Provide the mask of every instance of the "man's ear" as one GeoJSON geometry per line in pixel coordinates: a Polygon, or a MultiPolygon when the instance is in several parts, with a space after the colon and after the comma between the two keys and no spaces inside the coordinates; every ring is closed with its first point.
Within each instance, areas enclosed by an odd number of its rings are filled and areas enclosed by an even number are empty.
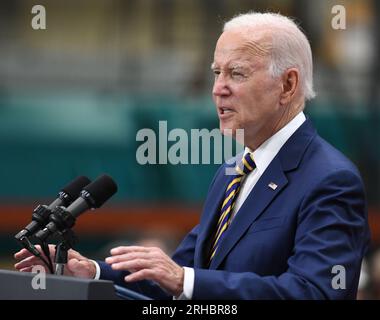
{"type": "Polygon", "coordinates": [[[286,70],[283,74],[281,78],[282,82],[282,91],[280,97],[280,103],[284,105],[288,104],[289,102],[293,100],[294,96],[299,85],[299,73],[298,69],[294,68],[291,68],[286,70]]]}

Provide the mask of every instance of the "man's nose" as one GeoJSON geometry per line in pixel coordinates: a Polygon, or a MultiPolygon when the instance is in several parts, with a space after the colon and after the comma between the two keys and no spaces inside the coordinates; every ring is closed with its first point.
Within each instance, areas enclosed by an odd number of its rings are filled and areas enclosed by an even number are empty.
{"type": "Polygon", "coordinates": [[[220,74],[219,76],[215,78],[213,89],[213,95],[216,96],[225,96],[230,94],[230,89],[227,82],[226,83],[226,79],[220,74]]]}

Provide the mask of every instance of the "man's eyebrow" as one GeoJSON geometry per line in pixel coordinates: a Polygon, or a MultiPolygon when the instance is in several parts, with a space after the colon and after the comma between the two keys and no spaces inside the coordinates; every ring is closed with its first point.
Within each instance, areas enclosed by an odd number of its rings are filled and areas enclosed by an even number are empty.
{"type": "Polygon", "coordinates": [[[232,70],[233,69],[248,69],[250,66],[248,64],[244,63],[238,63],[234,62],[236,63],[231,63],[228,68],[232,70]]]}
{"type": "MultiPolygon", "coordinates": [[[[245,69],[249,67],[246,63],[238,62],[230,62],[229,64],[228,62],[227,68],[231,70],[232,69],[237,69],[237,68],[241,69],[245,69]]],[[[210,67],[212,71],[213,70],[217,68],[218,68],[215,62],[213,62],[210,67]]]]}

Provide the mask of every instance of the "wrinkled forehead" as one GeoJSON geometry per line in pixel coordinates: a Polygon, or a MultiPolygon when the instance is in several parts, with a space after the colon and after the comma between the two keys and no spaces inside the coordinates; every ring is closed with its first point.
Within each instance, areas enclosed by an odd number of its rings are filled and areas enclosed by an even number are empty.
{"type": "Polygon", "coordinates": [[[272,48],[272,38],[269,31],[262,30],[248,29],[243,31],[233,30],[225,31],[219,38],[217,42],[214,54],[214,63],[224,63],[229,60],[233,60],[249,62],[250,61],[262,62],[267,61],[270,56],[272,48]]]}

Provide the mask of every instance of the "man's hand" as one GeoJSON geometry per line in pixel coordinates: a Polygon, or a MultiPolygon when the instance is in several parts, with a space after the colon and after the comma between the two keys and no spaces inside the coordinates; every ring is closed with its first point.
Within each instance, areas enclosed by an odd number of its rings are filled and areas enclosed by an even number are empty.
{"type": "Polygon", "coordinates": [[[183,292],[184,269],[176,263],[160,249],[155,247],[127,246],[120,246],[111,250],[112,257],[105,258],[106,263],[110,264],[114,270],[126,270],[132,273],[124,278],[126,282],[130,282],[144,280],[152,280],[159,284],[162,288],[177,298],[183,292]]]}
{"type": "MultiPolygon", "coordinates": [[[[83,256],[78,252],[71,249],[68,252],[68,262],[64,270],[64,274],[68,276],[72,276],[82,278],[94,278],[96,273],[96,268],[93,262],[83,256]]],[[[20,261],[13,266],[17,269],[22,272],[31,272],[34,265],[38,265],[44,267],[46,272],[49,273],[49,271],[43,262],[38,258],[34,256],[26,249],[22,249],[14,255],[15,259],[20,261]]],[[[49,245],[50,254],[52,261],[54,261],[55,251],[55,245],[49,245]]],[[[42,252],[40,246],[36,246],[38,251],[42,252]]]]}

